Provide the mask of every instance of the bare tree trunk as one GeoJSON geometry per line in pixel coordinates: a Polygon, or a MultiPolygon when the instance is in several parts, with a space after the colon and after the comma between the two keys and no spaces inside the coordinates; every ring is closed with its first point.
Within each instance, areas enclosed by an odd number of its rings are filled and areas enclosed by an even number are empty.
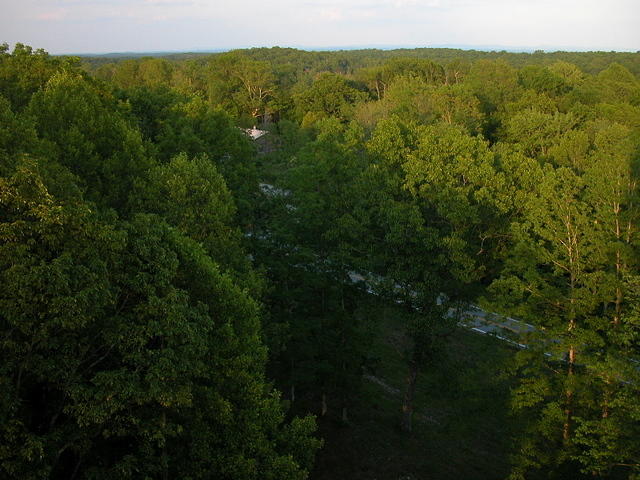
{"type": "Polygon", "coordinates": [[[418,367],[416,361],[410,361],[409,370],[407,377],[407,382],[405,394],[403,400],[402,410],[401,429],[406,432],[412,432],[412,419],[414,408],[414,403],[415,389],[418,371],[418,367]]]}
{"type": "MultiPolygon", "coordinates": [[[[568,316],[568,323],[567,330],[570,336],[576,327],[576,293],[577,274],[579,270],[578,260],[579,256],[577,236],[569,216],[567,215],[566,225],[567,231],[567,250],[570,267],[569,292],[570,302],[568,316]]],[[[568,352],[567,387],[565,393],[565,407],[564,411],[565,417],[562,436],[565,444],[569,442],[571,436],[574,396],[573,383],[574,371],[576,356],[576,349],[571,338],[568,352]]]]}
{"type": "Polygon", "coordinates": [[[611,379],[607,376],[605,383],[602,408],[602,418],[608,418],[610,413],[610,401],[612,390],[612,383],[611,379]]]}
{"type": "MultiPolygon", "coordinates": [[[[168,465],[168,457],[166,449],[166,437],[163,442],[162,451],[162,480],[169,480],[168,465]]],[[[166,413],[164,410],[162,414],[162,419],[163,433],[166,432],[166,413]]]]}
{"type": "Polygon", "coordinates": [[[70,478],[70,480],[74,480],[77,476],[82,460],[82,456],[80,455],[74,467],[74,469],[70,478]]]}
{"type": "MultiPolygon", "coordinates": [[[[565,393],[565,421],[563,427],[563,440],[565,443],[569,441],[571,434],[571,429],[573,409],[573,399],[574,395],[573,388],[570,384],[565,393]]],[[[574,346],[570,346],[569,351],[569,362],[567,374],[568,376],[568,382],[571,383],[574,372],[575,356],[575,350],[574,346]]]]}
{"type": "MultiPolygon", "coordinates": [[[[619,325],[620,321],[622,301],[622,291],[620,287],[622,272],[622,261],[620,249],[616,248],[616,290],[615,307],[614,320],[613,322],[615,326],[619,325]]],[[[622,236],[618,215],[620,211],[620,205],[614,202],[614,214],[616,215],[615,222],[615,230],[616,240],[619,242],[622,236]]]]}
{"type": "Polygon", "coordinates": [[[325,416],[327,412],[327,406],[326,393],[323,392],[322,394],[321,405],[321,416],[325,416]]]}

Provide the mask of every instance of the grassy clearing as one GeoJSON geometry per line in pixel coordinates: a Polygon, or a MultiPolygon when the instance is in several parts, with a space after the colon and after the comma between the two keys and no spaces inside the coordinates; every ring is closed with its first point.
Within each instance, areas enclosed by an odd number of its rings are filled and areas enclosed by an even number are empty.
{"type": "Polygon", "coordinates": [[[502,479],[508,474],[510,445],[516,426],[513,419],[508,416],[509,379],[500,373],[515,352],[496,339],[461,330],[450,339],[446,355],[420,375],[417,388],[414,430],[411,434],[402,433],[398,427],[401,397],[393,389],[403,392],[406,369],[402,353],[402,325],[398,325],[392,310],[386,310],[372,348],[380,363],[373,373],[380,382],[363,381],[361,397],[351,413],[349,426],[337,420],[338,412],[331,412],[319,421],[321,434],[325,440],[325,446],[319,455],[311,479],[316,480],[343,479],[392,480],[431,479],[502,479]]]}

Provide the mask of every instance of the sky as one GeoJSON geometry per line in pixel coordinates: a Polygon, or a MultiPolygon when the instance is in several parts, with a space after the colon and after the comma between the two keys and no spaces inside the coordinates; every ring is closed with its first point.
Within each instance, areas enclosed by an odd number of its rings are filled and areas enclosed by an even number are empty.
{"type": "Polygon", "coordinates": [[[456,46],[511,49],[640,51],[640,0],[263,0],[0,0],[2,7],[0,19],[0,43],[14,44],[20,42],[55,54],[78,53],[189,51],[267,46],[314,48],[373,46],[456,46]]]}

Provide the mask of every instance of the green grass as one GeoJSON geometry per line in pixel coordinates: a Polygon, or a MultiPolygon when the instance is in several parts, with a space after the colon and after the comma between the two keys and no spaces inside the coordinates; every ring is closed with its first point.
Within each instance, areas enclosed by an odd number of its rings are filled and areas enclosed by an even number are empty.
{"type": "MultiPolygon", "coordinates": [[[[325,440],[325,446],[318,455],[315,469],[310,477],[314,480],[345,479],[389,480],[430,479],[503,479],[508,475],[511,440],[517,426],[508,413],[510,380],[500,373],[516,353],[495,338],[460,330],[449,340],[445,354],[420,374],[417,385],[413,433],[400,432],[399,425],[401,397],[370,381],[363,381],[361,394],[350,414],[349,425],[343,425],[337,418],[339,412],[331,412],[319,421],[320,433],[325,440]]],[[[403,392],[406,369],[402,352],[403,337],[402,328],[392,310],[387,310],[374,339],[373,352],[380,360],[374,374],[388,385],[403,392]]]]}

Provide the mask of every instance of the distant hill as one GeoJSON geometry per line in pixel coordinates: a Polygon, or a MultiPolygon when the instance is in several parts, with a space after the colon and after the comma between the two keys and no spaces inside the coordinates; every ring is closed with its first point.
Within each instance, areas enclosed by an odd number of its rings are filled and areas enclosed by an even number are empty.
{"type": "MultiPolygon", "coordinates": [[[[493,45],[446,44],[430,45],[384,45],[372,44],[370,45],[337,45],[333,46],[293,45],[289,47],[281,47],[311,52],[315,51],[320,52],[375,50],[389,51],[400,50],[450,49],[468,51],[521,53],[548,52],[593,52],[640,53],[627,50],[615,50],[589,49],[567,46],[515,46],[493,45]]],[[[98,58],[126,59],[133,58],[151,57],[197,56],[234,50],[248,50],[254,48],[282,48],[277,46],[269,47],[240,46],[236,47],[172,51],[120,52],[98,53],[85,52],[79,53],[60,54],[57,56],[72,56],[98,58]]]]}
{"type": "MultiPolygon", "coordinates": [[[[345,74],[353,73],[357,69],[379,65],[393,58],[403,57],[428,59],[444,65],[456,60],[471,62],[483,59],[493,60],[498,59],[503,60],[518,68],[532,64],[548,65],[560,60],[577,65],[584,72],[594,74],[605,69],[613,62],[621,64],[635,75],[640,77],[640,52],[604,52],[524,50],[507,50],[497,46],[474,47],[470,46],[446,47],[424,47],[416,48],[385,46],[374,47],[340,47],[319,49],[283,47],[259,47],[239,49],[255,60],[266,61],[273,64],[299,64],[303,62],[308,68],[345,74]]],[[[189,52],[118,52],[103,54],[79,54],[89,71],[106,64],[149,57],[163,58],[169,61],[179,62],[222,53],[229,50],[220,49],[189,52]]]]}
{"type": "Polygon", "coordinates": [[[119,60],[126,59],[132,59],[148,57],[159,57],[163,58],[180,57],[207,55],[214,53],[221,53],[229,50],[227,49],[217,49],[215,50],[208,50],[188,52],[176,51],[162,51],[140,52],[114,52],[98,54],[96,53],[78,53],[59,55],[55,56],[74,56],[84,58],[98,58],[119,60]]]}

